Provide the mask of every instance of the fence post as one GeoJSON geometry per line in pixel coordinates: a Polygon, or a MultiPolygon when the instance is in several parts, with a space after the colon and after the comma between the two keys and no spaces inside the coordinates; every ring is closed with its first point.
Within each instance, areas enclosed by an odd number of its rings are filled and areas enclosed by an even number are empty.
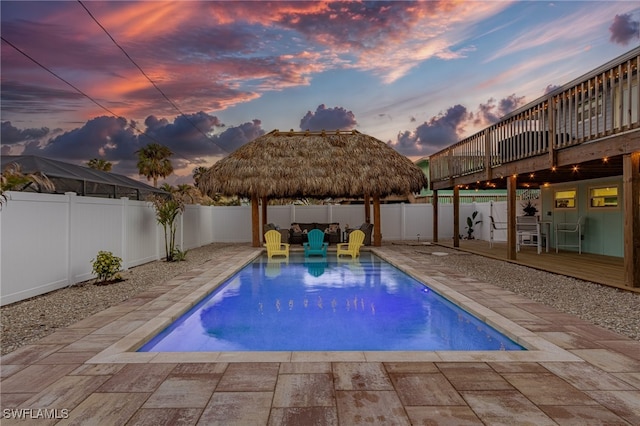
{"type": "Polygon", "coordinates": [[[184,250],[184,210],[183,212],[179,214],[180,222],[179,220],[180,238],[180,245],[179,243],[180,250],[184,250]]]}
{"type": "Polygon", "coordinates": [[[74,245],[73,242],[74,235],[73,230],[73,221],[74,211],[76,207],[76,192],[66,192],[65,194],[68,198],[68,208],[67,235],[67,245],[66,249],[67,253],[67,285],[70,286],[75,284],[75,280],[73,272],[73,264],[72,260],[73,250],[74,245]]]}
{"type": "Polygon", "coordinates": [[[400,208],[400,227],[401,233],[400,237],[403,242],[406,238],[406,207],[405,203],[401,203],[400,208]]]}
{"type": "Polygon", "coordinates": [[[129,261],[128,256],[128,231],[127,227],[128,221],[128,197],[121,197],[121,236],[121,256],[123,260],[123,270],[128,270],[129,261]]]}
{"type": "Polygon", "coordinates": [[[204,206],[203,206],[199,204],[196,205],[197,209],[197,226],[196,230],[197,242],[196,240],[197,247],[199,247],[203,246],[202,240],[201,223],[203,214],[203,210],[204,206]]]}

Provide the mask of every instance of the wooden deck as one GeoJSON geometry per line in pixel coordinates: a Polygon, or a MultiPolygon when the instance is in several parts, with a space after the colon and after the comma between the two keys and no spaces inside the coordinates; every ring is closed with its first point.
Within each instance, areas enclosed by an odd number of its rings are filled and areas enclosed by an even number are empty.
{"type": "MultiPolygon", "coordinates": [[[[535,247],[522,247],[515,261],[507,259],[507,248],[506,243],[494,242],[493,248],[489,248],[489,242],[480,240],[461,240],[459,249],[476,254],[510,262],[554,273],[572,277],[634,292],[640,293],[640,288],[631,288],[624,285],[624,262],[623,258],[565,251],[560,251],[557,255],[552,247],[548,253],[544,251],[538,255],[535,247]]],[[[436,243],[439,245],[453,248],[453,240],[436,243]]]]}

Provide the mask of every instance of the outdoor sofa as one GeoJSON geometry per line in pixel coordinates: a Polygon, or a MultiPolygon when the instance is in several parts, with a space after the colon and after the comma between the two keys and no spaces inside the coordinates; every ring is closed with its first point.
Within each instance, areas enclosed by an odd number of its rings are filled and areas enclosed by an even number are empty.
{"type": "Polygon", "coordinates": [[[331,244],[336,244],[341,242],[341,231],[339,223],[305,223],[293,222],[289,230],[289,244],[302,244],[307,241],[307,233],[314,229],[318,229],[324,232],[324,242],[331,244]]]}
{"type": "Polygon", "coordinates": [[[348,235],[353,231],[357,229],[361,230],[365,235],[365,236],[363,244],[366,246],[370,246],[371,244],[372,238],[373,224],[364,222],[359,228],[347,228],[346,227],[345,232],[347,236],[345,240],[346,241],[348,241],[348,235]]]}

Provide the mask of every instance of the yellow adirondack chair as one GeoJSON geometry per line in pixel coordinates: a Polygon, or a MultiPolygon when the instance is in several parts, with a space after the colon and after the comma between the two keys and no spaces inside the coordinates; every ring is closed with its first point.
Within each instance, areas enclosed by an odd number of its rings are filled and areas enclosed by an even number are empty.
{"type": "Polygon", "coordinates": [[[354,230],[349,235],[349,239],[348,243],[343,243],[337,244],[337,256],[339,257],[342,255],[350,255],[353,259],[359,256],[360,247],[363,246],[365,236],[364,232],[358,230],[354,230]]]}
{"type": "Polygon", "coordinates": [[[266,243],[264,245],[267,249],[268,258],[272,258],[272,256],[283,255],[288,259],[289,255],[289,244],[281,242],[281,233],[275,230],[270,230],[265,233],[265,239],[266,243]]]}

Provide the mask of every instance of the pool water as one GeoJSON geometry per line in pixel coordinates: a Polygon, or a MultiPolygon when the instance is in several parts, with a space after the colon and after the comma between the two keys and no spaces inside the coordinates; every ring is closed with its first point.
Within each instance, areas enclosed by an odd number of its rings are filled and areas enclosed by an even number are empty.
{"type": "Polygon", "coordinates": [[[317,257],[304,258],[302,254],[292,253],[288,262],[279,259],[269,260],[264,256],[247,265],[193,308],[138,350],[142,352],[254,351],[432,351],[440,350],[467,351],[523,350],[523,347],[445,299],[418,281],[371,253],[362,253],[359,260],[338,260],[330,255],[328,260],[317,257]]]}

